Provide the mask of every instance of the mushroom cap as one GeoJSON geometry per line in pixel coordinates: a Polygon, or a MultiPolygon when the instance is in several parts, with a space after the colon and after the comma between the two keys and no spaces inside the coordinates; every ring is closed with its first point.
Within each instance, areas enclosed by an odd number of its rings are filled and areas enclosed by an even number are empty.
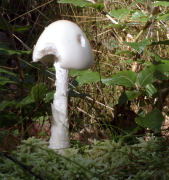
{"type": "Polygon", "coordinates": [[[74,23],[70,21],[64,20],[59,20],[47,26],[40,36],[34,48],[33,53],[33,60],[34,62],[41,61],[59,61],[61,67],[67,69],[86,69],[90,67],[93,63],[93,54],[91,48],[91,47],[86,36],[80,28],[79,26],[74,23]]]}

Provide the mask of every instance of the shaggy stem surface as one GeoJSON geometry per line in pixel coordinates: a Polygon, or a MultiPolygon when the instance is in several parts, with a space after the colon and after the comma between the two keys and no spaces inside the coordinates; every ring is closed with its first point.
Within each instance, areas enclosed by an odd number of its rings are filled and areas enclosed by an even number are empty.
{"type": "Polygon", "coordinates": [[[67,108],[67,104],[68,84],[68,76],[69,70],[61,68],[60,65],[61,64],[57,61],[55,61],[54,65],[56,73],[56,82],[55,80],[56,91],[54,95],[54,98],[52,106],[52,110],[53,120],[51,130],[51,137],[49,143],[49,147],[53,149],[62,149],[70,147],[69,132],[69,128],[67,108]]]}

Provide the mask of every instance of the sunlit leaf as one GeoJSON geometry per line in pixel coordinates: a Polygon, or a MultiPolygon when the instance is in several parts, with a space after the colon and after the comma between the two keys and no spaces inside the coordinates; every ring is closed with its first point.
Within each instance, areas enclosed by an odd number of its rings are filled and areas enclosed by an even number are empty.
{"type": "Polygon", "coordinates": [[[70,73],[70,74],[72,77],[76,77],[76,80],[79,84],[80,85],[94,83],[99,82],[101,77],[100,78],[100,74],[98,72],[94,72],[90,70],[79,71],[75,70],[71,70],[70,73]]]}
{"type": "Polygon", "coordinates": [[[145,88],[146,88],[146,93],[147,91],[148,96],[153,96],[153,93],[154,95],[157,91],[157,90],[154,86],[153,84],[147,84],[145,88]]]}
{"type": "Polygon", "coordinates": [[[157,17],[157,21],[158,20],[161,21],[159,20],[165,21],[169,21],[169,13],[165,13],[167,14],[160,15],[157,17]]]}
{"type": "Polygon", "coordinates": [[[65,4],[71,4],[75,6],[84,7],[90,6],[92,3],[89,2],[84,0],[59,0],[58,3],[65,4]]]}
{"type": "Polygon", "coordinates": [[[136,77],[136,73],[131,71],[122,71],[118,73],[117,73],[109,78],[103,79],[102,80],[103,83],[107,85],[113,85],[111,84],[121,85],[127,87],[135,87],[136,77]]]}
{"type": "Polygon", "coordinates": [[[148,84],[151,84],[154,80],[154,75],[153,74],[155,70],[153,67],[149,67],[142,70],[142,71],[138,73],[137,77],[137,81],[136,82],[139,87],[144,87],[148,84]]]}
{"type": "Polygon", "coordinates": [[[136,11],[132,14],[131,19],[134,20],[145,22],[147,22],[149,18],[147,17],[146,13],[144,13],[141,11],[138,10],[136,11]]]}
{"type": "Polygon", "coordinates": [[[140,42],[124,42],[125,45],[129,46],[135,50],[139,53],[141,53],[143,50],[144,52],[144,50],[147,46],[151,44],[149,40],[144,40],[140,42]]]}
{"type": "Polygon", "coordinates": [[[126,8],[123,8],[115,10],[114,9],[109,12],[110,16],[112,16],[120,20],[121,19],[124,17],[126,17],[129,13],[130,15],[130,10],[126,8]]]}
{"type": "Polygon", "coordinates": [[[163,6],[168,7],[169,6],[169,2],[165,1],[156,1],[158,2],[154,2],[153,5],[154,6],[163,6]]]}

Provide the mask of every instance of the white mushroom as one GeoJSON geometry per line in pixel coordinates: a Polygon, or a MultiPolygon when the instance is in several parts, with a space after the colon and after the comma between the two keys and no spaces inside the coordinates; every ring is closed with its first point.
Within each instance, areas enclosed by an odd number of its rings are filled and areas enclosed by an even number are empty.
{"type": "Polygon", "coordinates": [[[69,69],[75,69],[80,70],[89,68],[93,63],[93,56],[91,48],[87,38],[83,32],[79,27],[79,26],[72,22],[65,20],[60,20],[51,24],[47,27],[45,29],[39,38],[33,52],[33,62],[42,61],[53,61],[56,72],[56,82],[55,80],[56,89],[52,106],[53,123],[51,129],[51,135],[49,143],[49,147],[53,149],[61,149],[70,147],[69,136],[69,126],[67,112],[67,103],[68,81],[68,77],[69,69]]]}

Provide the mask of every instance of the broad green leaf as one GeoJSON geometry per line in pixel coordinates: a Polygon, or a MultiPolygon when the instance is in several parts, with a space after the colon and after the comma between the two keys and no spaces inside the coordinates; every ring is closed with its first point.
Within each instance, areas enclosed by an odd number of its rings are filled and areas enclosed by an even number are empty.
{"type": "Polygon", "coordinates": [[[0,105],[0,111],[2,111],[7,107],[15,105],[16,103],[14,100],[12,101],[5,100],[1,102],[0,105]]]}
{"type": "Polygon", "coordinates": [[[45,101],[47,103],[51,101],[52,100],[53,100],[54,95],[55,91],[50,91],[52,92],[49,92],[46,94],[45,101]]]}
{"type": "Polygon", "coordinates": [[[157,91],[157,90],[154,86],[153,84],[147,84],[145,88],[146,88],[146,93],[147,91],[148,96],[153,96],[153,93],[154,95],[157,91]]]}
{"type": "Polygon", "coordinates": [[[31,104],[35,102],[33,98],[32,100],[32,97],[30,95],[24,98],[17,104],[16,108],[21,107],[23,107],[29,104],[31,104]]]}
{"type": "Polygon", "coordinates": [[[90,6],[92,3],[89,2],[84,0],[59,0],[58,3],[65,4],[71,4],[75,6],[84,7],[90,6]]]}
{"type": "Polygon", "coordinates": [[[132,91],[126,91],[125,93],[127,97],[128,100],[131,101],[135,99],[139,96],[140,96],[141,93],[138,91],[134,90],[132,91]]]}
{"type": "Polygon", "coordinates": [[[76,77],[76,81],[80,84],[78,85],[82,85],[86,83],[88,84],[93,83],[99,82],[101,77],[100,78],[100,74],[97,72],[93,72],[90,70],[79,71],[75,70],[71,70],[70,73],[70,74],[72,77],[76,77]]]}
{"type": "Polygon", "coordinates": [[[118,73],[117,73],[109,78],[103,79],[102,80],[103,83],[107,85],[113,85],[111,84],[121,85],[127,87],[135,87],[136,77],[136,73],[131,71],[122,71],[118,73]]]}
{"type": "Polygon", "coordinates": [[[156,107],[152,112],[148,113],[145,117],[139,117],[135,118],[136,123],[141,126],[145,128],[149,128],[150,130],[157,131],[157,130],[160,131],[161,126],[164,120],[164,118],[161,112],[156,107]]]}
{"type": "Polygon", "coordinates": [[[151,44],[149,41],[150,40],[144,40],[140,42],[124,42],[125,45],[129,46],[135,50],[139,53],[141,53],[143,50],[144,52],[144,50],[147,46],[151,44]]]}
{"type": "Polygon", "coordinates": [[[47,88],[45,84],[41,83],[40,83],[36,84],[36,85],[32,87],[30,95],[32,99],[36,102],[37,101],[41,101],[43,99],[47,92],[47,88]]]}
{"type": "Polygon", "coordinates": [[[156,71],[161,71],[159,72],[164,73],[169,72],[169,64],[167,63],[165,64],[154,65],[156,69],[156,71]]]}
{"type": "Polygon", "coordinates": [[[109,12],[109,15],[114,17],[120,20],[121,19],[124,17],[125,17],[130,14],[130,10],[126,8],[120,8],[122,9],[112,10],[109,12]]]}
{"type": "Polygon", "coordinates": [[[124,62],[129,64],[133,64],[133,59],[127,59],[129,60],[125,60],[124,62]]]}
{"type": "Polygon", "coordinates": [[[147,22],[149,18],[147,17],[146,13],[144,13],[141,11],[138,10],[134,12],[131,17],[132,20],[135,20],[143,22],[147,22]]]}
{"type": "Polygon", "coordinates": [[[153,74],[155,70],[154,70],[153,66],[151,67],[145,68],[140,72],[138,73],[137,78],[136,84],[141,88],[144,87],[149,84],[153,84],[152,83],[154,80],[154,74],[153,74]]]}
{"type": "Polygon", "coordinates": [[[168,7],[169,6],[169,2],[165,1],[158,1],[156,2],[155,2],[152,4],[156,7],[157,6],[163,6],[168,7]]]}
{"type": "Polygon", "coordinates": [[[154,77],[156,77],[158,79],[164,80],[168,80],[169,78],[169,64],[157,64],[159,65],[154,65],[155,70],[154,77]]]}
{"type": "Polygon", "coordinates": [[[15,84],[17,84],[17,82],[13,81],[6,77],[0,77],[0,85],[4,85],[8,83],[15,84]]]}

